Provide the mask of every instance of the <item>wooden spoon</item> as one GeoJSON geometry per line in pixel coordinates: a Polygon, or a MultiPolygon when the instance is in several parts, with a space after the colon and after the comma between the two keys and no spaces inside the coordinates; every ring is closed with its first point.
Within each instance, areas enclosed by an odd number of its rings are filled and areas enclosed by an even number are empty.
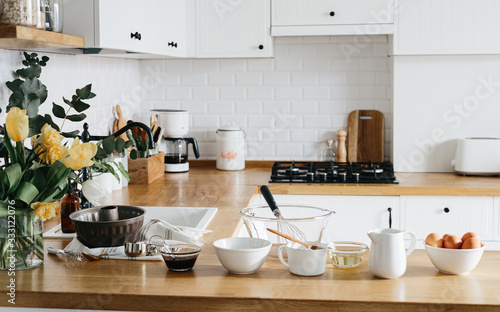
{"type": "Polygon", "coordinates": [[[101,259],[107,256],[109,255],[107,254],[102,254],[98,256],[96,256],[89,254],[85,252],[82,252],[82,255],[87,259],[91,261],[96,261],[101,259]]]}
{"type": "Polygon", "coordinates": [[[268,228],[267,229],[267,230],[275,234],[285,238],[292,241],[300,244],[308,248],[309,249],[315,250],[319,248],[318,246],[305,243],[290,236],[272,229],[268,228]]]}
{"type": "MultiPolygon", "coordinates": [[[[117,121],[117,125],[118,129],[122,129],[123,127],[127,125],[127,123],[122,114],[122,113],[121,109],[119,105],[116,105],[115,109],[118,117],[117,121]]],[[[125,132],[119,136],[119,137],[123,139],[124,141],[128,141],[128,139],[125,132]]]]}

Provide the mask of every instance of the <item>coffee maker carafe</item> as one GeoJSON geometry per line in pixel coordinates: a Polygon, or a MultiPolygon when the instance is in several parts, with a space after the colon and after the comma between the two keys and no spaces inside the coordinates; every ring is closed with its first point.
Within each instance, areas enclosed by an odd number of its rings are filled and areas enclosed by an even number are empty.
{"type": "Polygon", "coordinates": [[[153,112],[158,114],[159,127],[163,128],[163,139],[162,146],[164,150],[165,158],[165,172],[185,172],[189,170],[188,155],[188,147],[191,143],[196,159],[200,157],[197,142],[194,138],[187,138],[183,136],[188,133],[189,127],[189,116],[187,110],[153,110],[153,112]]]}
{"type": "Polygon", "coordinates": [[[166,141],[165,162],[165,172],[184,172],[189,170],[188,155],[188,148],[189,144],[192,144],[193,151],[196,158],[200,157],[197,142],[194,138],[175,138],[165,137],[164,140],[166,141]]]}

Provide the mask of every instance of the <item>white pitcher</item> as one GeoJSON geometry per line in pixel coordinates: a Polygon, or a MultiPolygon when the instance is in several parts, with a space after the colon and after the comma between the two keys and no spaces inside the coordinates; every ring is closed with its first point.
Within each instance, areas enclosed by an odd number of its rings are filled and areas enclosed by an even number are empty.
{"type": "Polygon", "coordinates": [[[371,247],[369,253],[369,267],[371,271],[376,277],[389,279],[392,278],[397,278],[401,276],[405,273],[407,265],[406,258],[414,251],[416,243],[416,237],[414,233],[409,231],[402,231],[395,229],[376,229],[374,230],[368,231],[368,235],[371,240],[371,247]],[[404,235],[409,234],[411,238],[411,242],[407,251],[405,251],[404,235]]]}

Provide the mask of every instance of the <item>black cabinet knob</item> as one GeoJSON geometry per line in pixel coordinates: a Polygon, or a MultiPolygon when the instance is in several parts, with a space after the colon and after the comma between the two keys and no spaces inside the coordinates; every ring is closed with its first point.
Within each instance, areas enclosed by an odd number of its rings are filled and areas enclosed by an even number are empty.
{"type": "Polygon", "coordinates": [[[335,17],[335,12],[333,11],[332,11],[328,14],[333,17],[334,15],[335,17]]]}
{"type": "Polygon", "coordinates": [[[451,210],[447,207],[445,207],[444,210],[445,213],[449,213],[450,211],[451,210]]]}
{"type": "Polygon", "coordinates": [[[168,42],[168,46],[170,46],[176,48],[177,48],[177,43],[175,42],[168,42]]]}
{"type": "Polygon", "coordinates": [[[262,49],[263,51],[264,47],[263,45],[259,45],[258,47],[261,51],[262,49]]]}
{"type": "Polygon", "coordinates": [[[387,210],[389,211],[389,228],[392,228],[392,208],[389,207],[387,210]]]}
{"type": "Polygon", "coordinates": [[[131,38],[139,40],[141,40],[141,34],[137,32],[133,33],[131,33],[131,38]]]}

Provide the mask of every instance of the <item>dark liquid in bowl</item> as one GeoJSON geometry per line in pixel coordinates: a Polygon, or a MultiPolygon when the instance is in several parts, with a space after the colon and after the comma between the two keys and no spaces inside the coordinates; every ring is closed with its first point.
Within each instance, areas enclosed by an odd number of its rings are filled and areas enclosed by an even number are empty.
{"type": "Polygon", "coordinates": [[[194,256],[181,257],[183,258],[176,259],[166,256],[163,257],[164,261],[169,269],[173,271],[186,271],[191,270],[195,263],[197,259],[197,255],[192,255],[194,256]]]}

